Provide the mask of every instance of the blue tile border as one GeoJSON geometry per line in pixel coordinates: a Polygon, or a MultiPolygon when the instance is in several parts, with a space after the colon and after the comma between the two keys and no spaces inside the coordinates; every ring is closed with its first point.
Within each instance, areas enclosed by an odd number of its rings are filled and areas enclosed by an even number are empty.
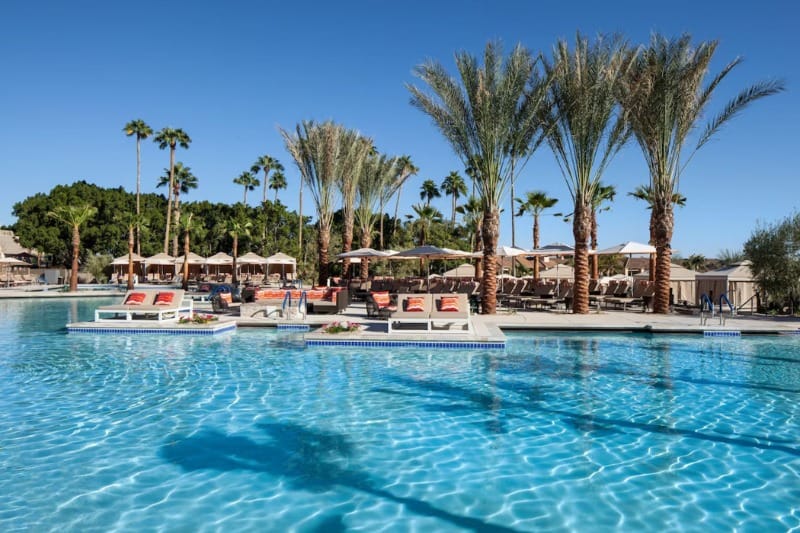
{"type": "Polygon", "coordinates": [[[73,327],[67,326],[68,333],[112,334],[117,335],[160,335],[183,336],[211,336],[219,334],[231,332],[236,330],[236,323],[211,329],[166,328],[116,328],[110,327],[106,328],[90,327],[73,327]]]}
{"type": "Polygon", "coordinates": [[[741,337],[741,331],[731,330],[727,330],[725,331],[704,331],[703,333],[704,337],[741,337]]]}
{"type": "Polygon", "coordinates": [[[497,349],[501,350],[505,349],[505,342],[501,341],[493,342],[465,341],[423,341],[401,340],[386,341],[374,340],[323,340],[307,339],[305,342],[306,346],[334,346],[357,347],[398,348],[408,347],[415,348],[460,349],[497,349]]]}
{"type": "Polygon", "coordinates": [[[283,330],[304,331],[310,331],[311,327],[307,324],[278,324],[277,327],[278,330],[283,330]]]}

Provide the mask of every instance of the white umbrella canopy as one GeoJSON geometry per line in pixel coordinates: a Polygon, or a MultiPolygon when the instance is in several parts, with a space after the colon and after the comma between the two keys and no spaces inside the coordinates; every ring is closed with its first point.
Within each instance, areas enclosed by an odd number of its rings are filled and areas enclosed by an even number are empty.
{"type": "Polygon", "coordinates": [[[595,253],[601,255],[607,255],[624,254],[628,255],[635,254],[651,254],[656,253],[656,248],[652,245],[629,241],[630,242],[623,243],[594,252],[595,253]]]}
{"type": "Polygon", "coordinates": [[[381,258],[390,256],[389,252],[380,251],[376,250],[372,248],[360,248],[358,249],[336,255],[340,259],[348,258],[375,257],[381,258]]]}
{"type": "Polygon", "coordinates": [[[543,256],[574,255],[574,247],[568,245],[563,243],[552,243],[536,249],[526,252],[526,258],[530,259],[537,256],[543,256]]]}
{"type": "Polygon", "coordinates": [[[475,277],[475,268],[472,264],[466,263],[447,271],[442,274],[442,277],[449,278],[459,278],[463,277],[467,278],[471,278],[475,277]]]}
{"type": "Polygon", "coordinates": [[[12,257],[0,257],[0,266],[4,267],[19,266],[26,266],[30,267],[30,264],[12,257]]]}
{"type": "MultiPolygon", "coordinates": [[[[193,252],[188,253],[188,264],[193,265],[202,265],[206,263],[206,258],[203,257],[193,252]]],[[[185,255],[179,255],[175,260],[175,264],[184,264],[185,255]]]]}
{"type": "Polygon", "coordinates": [[[233,257],[223,252],[218,252],[212,256],[208,257],[205,262],[208,265],[223,265],[232,264],[233,260],[233,257]]]}
{"type": "Polygon", "coordinates": [[[249,252],[237,258],[237,264],[256,264],[258,265],[265,264],[269,261],[265,258],[253,252],[249,252]]]}
{"type": "Polygon", "coordinates": [[[505,246],[499,246],[496,251],[496,255],[500,257],[514,257],[526,254],[529,252],[515,247],[505,246]]]}
{"type": "Polygon", "coordinates": [[[157,265],[171,265],[175,263],[175,258],[165,253],[159,253],[155,255],[145,258],[144,260],[148,266],[157,265]]]}
{"type": "MultiPolygon", "coordinates": [[[[127,265],[129,261],[129,256],[127,254],[121,256],[114,259],[110,264],[116,266],[121,265],[127,265]]],[[[134,253],[132,255],[132,261],[135,263],[139,262],[143,262],[145,259],[138,254],[134,253]]]]}

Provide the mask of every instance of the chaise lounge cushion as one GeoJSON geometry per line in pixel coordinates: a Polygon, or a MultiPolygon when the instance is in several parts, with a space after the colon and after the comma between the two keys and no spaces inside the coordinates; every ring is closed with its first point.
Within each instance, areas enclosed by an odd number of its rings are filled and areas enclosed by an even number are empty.
{"type": "Polygon", "coordinates": [[[424,297],[408,297],[405,301],[405,307],[403,310],[406,312],[418,312],[422,313],[425,312],[425,301],[424,297]]]}
{"type": "Polygon", "coordinates": [[[161,292],[156,295],[154,305],[158,305],[162,306],[171,305],[174,299],[175,294],[172,292],[161,292]]]}
{"type": "Polygon", "coordinates": [[[146,294],[142,292],[131,292],[128,296],[122,305],[143,305],[146,298],[146,294]]]}
{"type": "Polygon", "coordinates": [[[437,300],[438,307],[438,311],[443,312],[456,312],[456,313],[460,311],[459,304],[459,298],[456,296],[443,296],[437,300]]]}

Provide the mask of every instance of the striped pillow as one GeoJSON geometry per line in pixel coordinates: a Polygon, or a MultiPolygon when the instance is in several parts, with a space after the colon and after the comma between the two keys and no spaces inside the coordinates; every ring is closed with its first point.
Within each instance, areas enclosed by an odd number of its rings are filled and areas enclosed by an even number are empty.
{"type": "Polygon", "coordinates": [[[410,297],[406,299],[405,310],[407,312],[424,312],[424,297],[410,297]]]}
{"type": "Polygon", "coordinates": [[[142,305],[146,297],[145,293],[137,292],[129,294],[124,303],[124,305],[142,305]]]}
{"type": "Polygon", "coordinates": [[[390,297],[388,291],[382,291],[380,292],[371,292],[372,296],[375,302],[380,308],[388,306],[390,303],[390,297]]]}
{"type": "Polygon", "coordinates": [[[458,297],[450,297],[444,296],[439,301],[439,311],[444,312],[459,312],[459,301],[458,297]]]}
{"type": "Polygon", "coordinates": [[[220,300],[224,301],[229,304],[232,303],[232,294],[228,292],[224,292],[219,294],[220,300]]]}

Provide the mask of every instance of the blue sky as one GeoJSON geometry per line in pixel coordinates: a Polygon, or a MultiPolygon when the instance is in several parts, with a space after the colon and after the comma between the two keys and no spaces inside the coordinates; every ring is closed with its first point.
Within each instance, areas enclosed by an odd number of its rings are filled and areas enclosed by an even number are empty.
{"type": "MultiPolygon", "coordinates": [[[[465,50],[479,54],[488,40],[501,39],[508,50],[519,41],[535,52],[549,53],[557,38],[573,39],[576,29],[588,34],[622,32],[634,43],[646,43],[652,30],[672,35],[688,32],[697,40],[720,40],[713,72],[738,55],[746,59],[722,84],[710,109],[715,111],[744,86],[762,79],[783,78],[789,91],[752,105],[697,154],[682,177],[681,190],[689,202],[677,212],[673,246],[683,257],[697,252],[712,257],[724,249],[739,249],[759,223],[768,223],[791,214],[798,204],[800,100],[797,93],[800,8],[793,2],[768,0],[740,7],[727,1],[654,3],[637,1],[548,3],[524,1],[182,2],[11,2],[3,3],[0,31],[2,82],[0,88],[0,224],[12,224],[12,205],[29,196],[81,178],[102,186],[135,189],[135,142],[120,131],[127,121],[141,117],[156,130],[166,126],[183,128],[194,140],[189,151],[179,151],[176,158],[192,168],[201,185],[185,199],[238,202],[243,191],[231,181],[263,154],[275,155],[286,166],[289,188],[279,194],[289,208],[297,208],[298,174],[283,146],[277,127],[292,128],[302,119],[332,119],[373,138],[380,152],[410,155],[422,172],[405,187],[400,216],[419,200],[419,187],[425,178],[439,182],[452,170],[462,171],[460,163],[426,116],[410,106],[405,83],[416,82],[411,69],[427,59],[439,60],[452,72],[454,51],[465,50]]],[[[599,215],[601,248],[628,240],[648,241],[648,211],[625,193],[646,182],[647,171],[637,146],[631,143],[613,162],[603,178],[620,192],[611,210],[599,215]]],[[[558,208],[568,211],[569,195],[551,152],[545,146],[534,155],[518,180],[517,194],[539,188],[560,199],[558,208]]],[[[149,141],[143,144],[143,191],[154,191],[157,178],[168,164],[168,154],[149,141]]],[[[542,242],[572,242],[571,226],[552,216],[542,220],[542,242]]],[[[530,217],[517,218],[517,246],[531,247],[530,217]]],[[[501,220],[501,244],[511,244],[509,209],[501,220]]],[[[436,205],[449,216],[449,198],[441,198],[436,205]]]]}

